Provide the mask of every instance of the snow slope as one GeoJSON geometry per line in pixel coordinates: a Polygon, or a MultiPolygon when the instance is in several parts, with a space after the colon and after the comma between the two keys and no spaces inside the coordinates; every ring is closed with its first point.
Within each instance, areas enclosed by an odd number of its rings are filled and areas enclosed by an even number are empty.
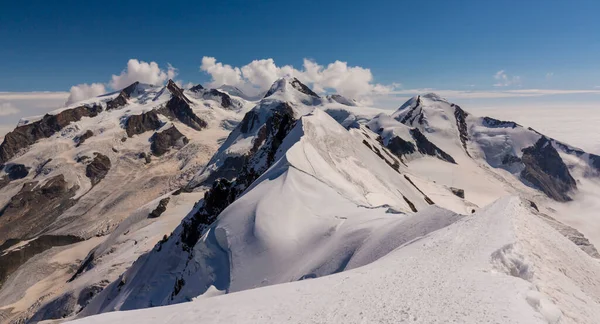
{"type": "MultiPolygon", "coordinates": [[[[598,253],[592,244],[571,224],[599,243],[591,212],[598,200],[600,158],[512,122],[474,116],[433,93],[415,97],[391,113],[338,96],[320,97],[296,78],[279,78],[260,101],[246,101],[240,89],[222,86],[223,93],[196,86],[191,89],[141,87],[123,108],[104,112],[98,117],[120,122],[110,130],[121,135],[128,116],[159,111],[160,133],[175,125],[191,142],[147,163],[137,157],[140,147],[150,148],[156,136],[147,131],[129,137],[119,149],[108,151],[111,161],[125,151],[145,169],[135,174],[155,174],[155,178],[123,178],[123,173],[110,173],[99,184],[114,184],[118,175],[126,187],[155,189],[155,194],[142,193],[145,201],[133,201],[127,214],[109,223],[101,239],[93,239],[50,250],[18,271],[22,279],[51,260],[63,261],[61,270],[39,276],[45,284],[11,282],[1,293],[15,310],[23,311],[33,299],[7,296],[23,296],[23,286],[36,294],[53,285],[59,288],[26,316],[32,319],[74,319],[102,313],[108,314],[82,319],[93,323],[109,321],[180,322],[187,320],[213,322],[437,322],[592,323],[598,312],[598,253]],[[193,107],[192,111],[206,121],[207,127],[200,130],[160,108],[178,98],[177,105],[193,107]],[[194,141],[214,144],[212,158],[197,151],[194,141]],[[585,210],[587,229],[569,215],[585,210]],[[164,181],[165,172],[175,172],[177,180],[164,181]],[[164,217],[149,217],[165,205],[164,217]],[[84,303],[74,300],[94,289],[84,303]],[[151,307],[143,312],[115,312],[151,307]],[[73,279],[66,285],[60,285],[69,273],[73,279]],[[77,267],[66,255],[77,255],[77,267]]],[[[96,220],[69,222],[75,214],[69,209],[54,228],[60,234],[85,232],[90,226],[106,226],[96,220]]],[[[83,143],[98,147],[102,137],[92,137],[83,143]]],[[[23,242],[6,250],[21,249],[31,243],[23,242]]],[[[77,192],[85,199],[87,186],[77,192]]],[[[153,120],[140,119],[140,127],[153,120]]]]}
{"type": "MultiPolygon", "coordinates": [[[[59,174],[65,178],[66,186],[76,188],[73,205],[58,213],[55,218],[47,217],[23,233],[14,231],[0,240],[17,239],[33,241],[42,234],[56,237],[71,236],[84,241],[65,247],[50,247],[42,253],[33,255],[27,262],[10,272],[4,283],[0,282],[0,322],[17,321],[21,318],[31,317],[35,319],[62,317],[78,311],[88,297],[77,299],[82,294],[90,294],[89,299],[122,273],[141,255],[149,251],[165,234],[169,234],[202,196],[202,192],[172,196],[171,192],[186,184],[194,174],[203,168],[232,128],[239,123],[249,104],[237,98],[235,110],[223,108],[219,99],[196,97],[194,92],[182,91],[194,114],[208,123],[203,130],[195,129],[178,119],[159,114],[160,126],[129,137],[126,131],[128,118],[159,110],[177,95],[177,89],[169,84],[161,87],[135,83],[121,91],[94,98],[48,113],[61,119],[61,113],[80,106],[100,106],[103,110],[96,116],[82,118],[69,124],[48,138],[41,138],[11,159],[7,165],[22,165],[29,170],[28,175],[0,187],[0,206],[4,207],[21,189],[26,182],[39,181],[39,186],[59,174]],[[175,126],[187,139],[183,147],[173,147],[160,156],[151,153],[154,135],[175,126]],[[110,160],[110,167],[103,179],[94,185],[86,174],[86,162],[98,152],[110,160]],[[171,198],[162,217],[152,218],[148,216],[163,198],[171,198]],[[83,142],[78,139],[89,130],[93,135],[83,142]],[[74,272],[86,266],[82,274],[72,279],[74,272]],[[148,159],[141,157],[142,152],[148,159]]],[[[29,125],[43,119],[42,116],[23,119],[19,126],[29,125]]],[[[11,225],[11,218],[4,217],[0,228],[11,225]]],[[[8,168],[0,171],[0,179],[7,175],[8,168]]],[[[32,215],[33,211],[21,216],[26,219],[32,215]]]]}
{"type": "Polygon", "coordinates": [[[600,314],[600,268],[598,264],[548,225],[518,198],[506,198],[496,202],[475,214],[464,218],[453,224],[400,245],[387,255],[368,265],[325,277],[255,289],[227,295],[199,298],[192,302],[171,306],[126,312],[110,313],[86,318],[73,323],[126,323],[137,321],[148,323],[178,323],[192,321],[211,323],[330,323],[335,322],[358,323],[396,323],[400,322],[431,323],[453,322],[470,323],[594,323],[600,314]]]}

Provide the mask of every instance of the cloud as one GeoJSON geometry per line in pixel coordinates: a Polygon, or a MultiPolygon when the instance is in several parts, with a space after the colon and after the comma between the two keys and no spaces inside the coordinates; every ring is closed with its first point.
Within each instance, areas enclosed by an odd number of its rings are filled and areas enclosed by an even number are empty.
{"type": "Polygon", "coordinates": [[[126,87],[136,81],[149,84],[158,85],[163,84],[168,79],[173,79],[177,74],[177,69],[172,66],[173,65],[168,64],[167,70],[162,70],[156,62],[146,62],[135,59],[130,59],[127,64],[127,68],[118,75],[113,75],[109,83],[110,87],[116,90],[126,87]]]}
{"type": "Polygon", "coordinates": [[[67,106],[75,102],[78,102],[90,98],[98,96],[107,92],[104,85],[100,83],[93,83],[89,85],[86,83],[72,86],[70,90],[70,94],[65,104],[67,106]]]}
{"type": "Polygon", "coordinates": [[[496,87],[503,87],[515,85],[519,85],[521,84],[521,80],[519,76],[514,76],[510,77],[505,71],[506,70],[500,70],[494,75],[494,79],[498,80],[496,81],[498,82],[493,85],[496,87]]]}
{"type": "Polygon", "coordinates": [[[399,84],[386,85],[374,83],[372,74],[369,69],[358,66],[349,66],[346,62],[336,61],[325,66],[321,65],[314,61],[304,58],[302,70],[298,70],[291,65],[277,66],[272,58],[255,60],[241,67],[236,67],[218,62],[214,57],[204,56],[200,70],[205,72],[211,76],[211,82],[207,85],[215,88],[224,84],[238,87],[249,94],[255,94],[268,90],[274,81],[285,76],[293,76],[312,87],[315,92],[322,93],[332,91],[351,98],[360,99],[365,99],[373,95],[378,95],[388,93],[397,88],[399,84]]]}
{"type": "Polygon", "coordinates": [[[0,108],[0,138],[15,127],[20,119],[25,116],[38,116],[63,106],[69,96],[69,92],[0,92],[0,107],[9,107],[7,108],[0,108]],[[17,113],[11,113],[16,109],[17,113]]]}
{"type": "Polygon", "coordinates": [[[0,116],[7,116],[16,114],[20,112],[21,111],[12,104],[13,103],[7,102],[0,102],[0,116]]]}

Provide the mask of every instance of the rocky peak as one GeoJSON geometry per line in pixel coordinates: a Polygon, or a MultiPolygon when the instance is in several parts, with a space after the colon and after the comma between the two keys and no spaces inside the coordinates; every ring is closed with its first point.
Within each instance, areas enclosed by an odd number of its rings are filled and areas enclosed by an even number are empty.
{"type": "Polygon", "coordinates": [[[198,92],[204,89],[204,87],[200,84],[198,84],[194,86],[189,89],[190,91],[194,92],[198,92]]]}
{"type": "Polygon", "coordinates": [[[576,182],[570,173],[568,168],[548,138],[542,136],[533,146],[523,149],[523,153],[521,160],[525,167],[521,173],[521,177],[544,192],[550,197],[558,201],[568,201],[572,200],[567,193],[577,188],[576,182]]]}
{"type": "Polygon", "coordinates": [[[183,90],[176,85],[177,84],[170,79],[169,79],[166,87],[171,93],[174,97],[177,97],[182,100],[189,104],[191,101],[184,95],[183,90]]]}
{"type": "Polygon", "coordinates": [[[30,146],[41,139],[50,137],[71,123],[81,120],[82,117],[95,117],[102,111],[102,107],[98,105],[89,106],[85,105],[64,110],[56,114],[46,114],[41,120],[19,126],[5,136],[4,140],[0,146],[0,165],[2,165],[18,154],[19,151],[30,146]]]}
{"type": "Polygon", "coordinates": [[[171,99],[165,104],[165,106],[157,110],[160,113],[171,119],[176,119],[190,127],[198,131],[204,129],[208,125],[206,121],[198,117],[193,111],[190,105],[192,102],[184,95],[183,90],[176,85],[172,80],[169,80],[166,87],[172,95],[171,99]]]}
{"type": "Polygon", "coordinates": [[[283,92],[287,91],[287,86],[290,85],[294,89],[306,95],[316,98],[321,98],[307,86],[305,85],[296,78],[292,77],[285,77],[279,79],[275,81],[269,90],[265,95],[264,98],[266,98],[272,95],[277,92],[283,92]]]}
{"type": "Polygon", "coordinates": [[[115,98],[106,102],[107,106],[106,110],[110,110],[118,108],[127,105],[128,101],[137,89],[139,82],[137,81],[130,85],[120,91],[119,95],[115,98]]]}
{"type": "Polygon", "coordinates": [[[152,142],[151,147],[152,153],[156,156],[160,156],[168,152],[171,147],[176,147],[180,148],[186,145],[190,141],[174,126],[173,126],[163,131],[155,133],[151,139],[152,142]]]}

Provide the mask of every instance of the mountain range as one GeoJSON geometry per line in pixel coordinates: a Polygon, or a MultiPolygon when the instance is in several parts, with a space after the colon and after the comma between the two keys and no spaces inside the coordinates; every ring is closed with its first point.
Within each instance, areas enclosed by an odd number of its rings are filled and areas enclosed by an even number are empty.
{"type": "Polygon", "coordinates": [[[600,243],[600,236],[571,218],[585,199],[600,199],[600,157],[514,122],[474,115],[433,93],[415,96],[394,111],[362,106],[359,102],[334,93],[323,97],[294,77],[279,78],[264,95],[255,98],[228,84],[212,90],[199,85],[185,89],[170,80],[162,87],[135,82],[124,89],[79,102],[45,115],[23,119],[0,146],[0,322],[13,323],[60,322],[71,320],[81,323],[177,323],[188,321],[250,323],[364,322],[557,323],[594,323],[600,315],[600,255],[594,245],[600,243]]]}

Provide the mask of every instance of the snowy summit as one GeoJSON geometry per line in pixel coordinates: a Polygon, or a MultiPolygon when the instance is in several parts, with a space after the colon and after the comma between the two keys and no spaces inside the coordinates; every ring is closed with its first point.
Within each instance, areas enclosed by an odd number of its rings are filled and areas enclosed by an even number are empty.
{"type": "Polygon", "coordinates": [[[583,211],[578,202],[597,198],[600,191],[600,157],[511,121],[476,116],[434,93],[414,96],[395,111],[362,106],[360,102],[338,94],[320,95],[296,77],[278,78],[261,98],[252,98],[234,86],[223,85],[217,89],[196,85],[184,88],[169,79],[162,87],[136,82],[118,91],[91,98],[39,117],[28,118],[7,134],[0,147],[0,234],[0,318],[2,322],[147,323],[178,323],[191,321],[241,323],[594,323],[600,316],[600,270],[597,233],[572,221],[570,214],[583,211]]]}

